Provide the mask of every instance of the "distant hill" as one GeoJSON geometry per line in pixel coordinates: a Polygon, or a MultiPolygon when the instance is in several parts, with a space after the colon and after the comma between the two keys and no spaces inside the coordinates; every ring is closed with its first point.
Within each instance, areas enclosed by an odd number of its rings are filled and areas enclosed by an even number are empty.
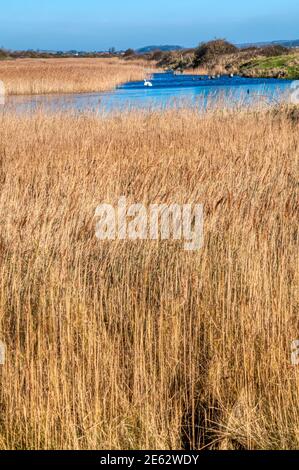
{"type": "Polygon", "coordinates": [[[265,42],[252,43],[238,44],[237,46],[241,48],[245,48],[254,46],[255,47],[263,47],[271,45],[280,45],[286,47],[291,47],[291,48],[295,47],[299,47],[299,39],[295,39],[297,40],[281,40],[265,42]]]}
{"type": "Polygon", "coordinates": [[[182,50],[183,48],[183,47],[176,45],[163,45],[157,46],[159,45],[150,45],[152,46],[147,46],[140,48],[136,50],[137,53],[142,54],[149,53],[157,50],[166,51],[175,51],[182,50]]]}
{"type": "MultiPolygon", "coordinates": [[[[290,48],[299,47],[299,39],[295,39],[293,40],[283,40],[271,41],[259,42],[255,43],[255,42],[250,43],[236,44],[236,46],[242,49],[249,47],[265,47],[271,45],[279,45],[290,48]]],[[[151,45],[147,46],[137,49],[136,52],[138,54],[143,54],[150,53],[154,51],[159,50],[166,52],[171,51],[178,51],[186,49],[182,46],[176,45],[151,45]]]]}

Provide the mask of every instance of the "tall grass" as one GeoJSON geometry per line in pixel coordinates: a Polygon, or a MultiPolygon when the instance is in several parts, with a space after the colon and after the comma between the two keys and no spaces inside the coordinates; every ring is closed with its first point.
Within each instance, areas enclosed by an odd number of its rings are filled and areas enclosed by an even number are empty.
{"type": "Polygon", "coordinates": [[[0,449],[158,449],[203,448],[290,449],[299,447],[298,369],[290,366],[290,343],[299,336],[296,294],[298,283],[297,257],[298,227],[298,126],[282,109],[277,112],[218,113],[199,116],[193,109],[160,113],[133,112],[104,119],[89,115],[46,115],[42,111],[31,116],[7,114],[0,117],[1,192],[0,197],[1,238],[0,249],[0,338],[7,344],[7,361],[1,368],[1,406],[0,449]],[[186,253],[179,242],[120,241],[99,243],[94,234],[94,210],[101,201],[116,203],[121,194],[133,202],[203,203],[205,208],[205,243],[202,251],[186,253]]]}
{"type": "Polygon", "coordinates": [[[127,62],[126,60],[115,59],[20,59],[12,61],[6,61],[0,62],[0,78],[4,83],[6,88],[7,94],[12,95],[32,94],[88,92],[104,91],[112,89],[116,86],[124,82],[135,80],[142,80],[149,69],[148,62],[139,60],[127,62]]]}

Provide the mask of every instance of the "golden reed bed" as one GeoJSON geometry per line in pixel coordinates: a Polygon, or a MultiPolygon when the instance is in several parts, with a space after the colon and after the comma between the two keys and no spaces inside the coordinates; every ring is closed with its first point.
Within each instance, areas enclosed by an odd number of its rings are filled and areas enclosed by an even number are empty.
{"type": "Polygon", "coordinates": [[[298,313],[296,309],[298,237],[298,124],[281,108],[278,113],[266,112],[215,114],[200,116],[193,111],[171,111],[159,114],[134,112],[105,119],[92,116],[46,115],[41,112],[31,116],[1,115],[0,120],[1,193],[0,200],[1,233],[0,254],[0,336],[7,346],[7,360],[1,370],[0,449],[161,449],[200,448],[293,449],[299,447],[299,418],[298,401],[299,369],[291,366],[291,341],[299,337],[298,313]],[[205,242],[202,251],[186,253],[179,242],[100,242],[95,238],[93,213],[100,202],[116,202],[121,194],[133,202],[202,202],[205,209],[205,242]]]}
{"type": "Polygon", "coordinates": [[[113,58],[111,59],[90,59],[20,59],[12,61],[0,61],[0,79],[4,82],[6,89],[8,95],[36,94],[57,93],[74,93],[104,91],[113,89],[116,86],[127,81],[140,80],[145,78],[146,73],[150,71],[148,62],[140,60],[132,61],[127,61],[113,58]]]}

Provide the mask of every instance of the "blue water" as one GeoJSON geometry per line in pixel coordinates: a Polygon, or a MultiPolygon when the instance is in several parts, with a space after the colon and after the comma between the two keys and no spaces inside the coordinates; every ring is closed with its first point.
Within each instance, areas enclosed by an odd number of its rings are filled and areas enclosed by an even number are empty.
{"type": "Polygon", "coordinates": [[[258,103],[270,105],[286,99],[292,81],[277,79],[261,79],[238,77],[222,76],[211,80],[208,76],[175,74],[171,73],[157,73],[148,79],[152,82],[152,87],[145,87],[143,81],[131,82],[120,86],[114,91],[102,93],[94,93],[55,95],[18,96],[8,98],[5,108],[12,108],[23,111],[33,110],[39,107],[44,107],[55,111],[60,110],[97,111],[102,112],[121,111],[129,109],[163,109],[173,107],[188,107],[193,106],[206,108],[206,107],[224,103],[229,106],[258,103]]]}

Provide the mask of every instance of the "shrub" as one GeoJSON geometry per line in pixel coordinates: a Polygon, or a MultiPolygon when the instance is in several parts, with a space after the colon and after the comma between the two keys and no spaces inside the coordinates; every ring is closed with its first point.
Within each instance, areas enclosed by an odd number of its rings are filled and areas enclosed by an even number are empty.
{"type": "Polygon", "coordinates": [[[0,48],[0,59],[4,59],[8,57],[9,57],[9,55],[8,51],[4,50],[6,49],[0,48]]]}
{"type": "Polygon", "coordinates": [[[271,57],[278,56],[282,55],[287,54],[290,52],[290,49],[280,45],[270,45],[263,48],[259,51],[259,54],[267,57],[271,57]]]}
{"type": "Polygon", "coordinates": [[[194,65],[197,66],[211,61],[221,55],[228,54],[232,54],[237,52],[238,48],[225,40],[221,39],[217,39],[203,44],[198,47],[195,51],[195,61],[194,65]]]}
{"type": "Polygon", "coordinates": [[[135,55],[135,51],[132,49],[131,48],[127,49],[124,53],[124,57],[129,57],[135,55]]]}
{"type": "Polygon", "coordinates": [[[157,62],[163,59],[164,55],[164,52],[159,49],[158,49],[154,51],[153,52],[151,56],[151,60],[157,61],[157,62]]]}

